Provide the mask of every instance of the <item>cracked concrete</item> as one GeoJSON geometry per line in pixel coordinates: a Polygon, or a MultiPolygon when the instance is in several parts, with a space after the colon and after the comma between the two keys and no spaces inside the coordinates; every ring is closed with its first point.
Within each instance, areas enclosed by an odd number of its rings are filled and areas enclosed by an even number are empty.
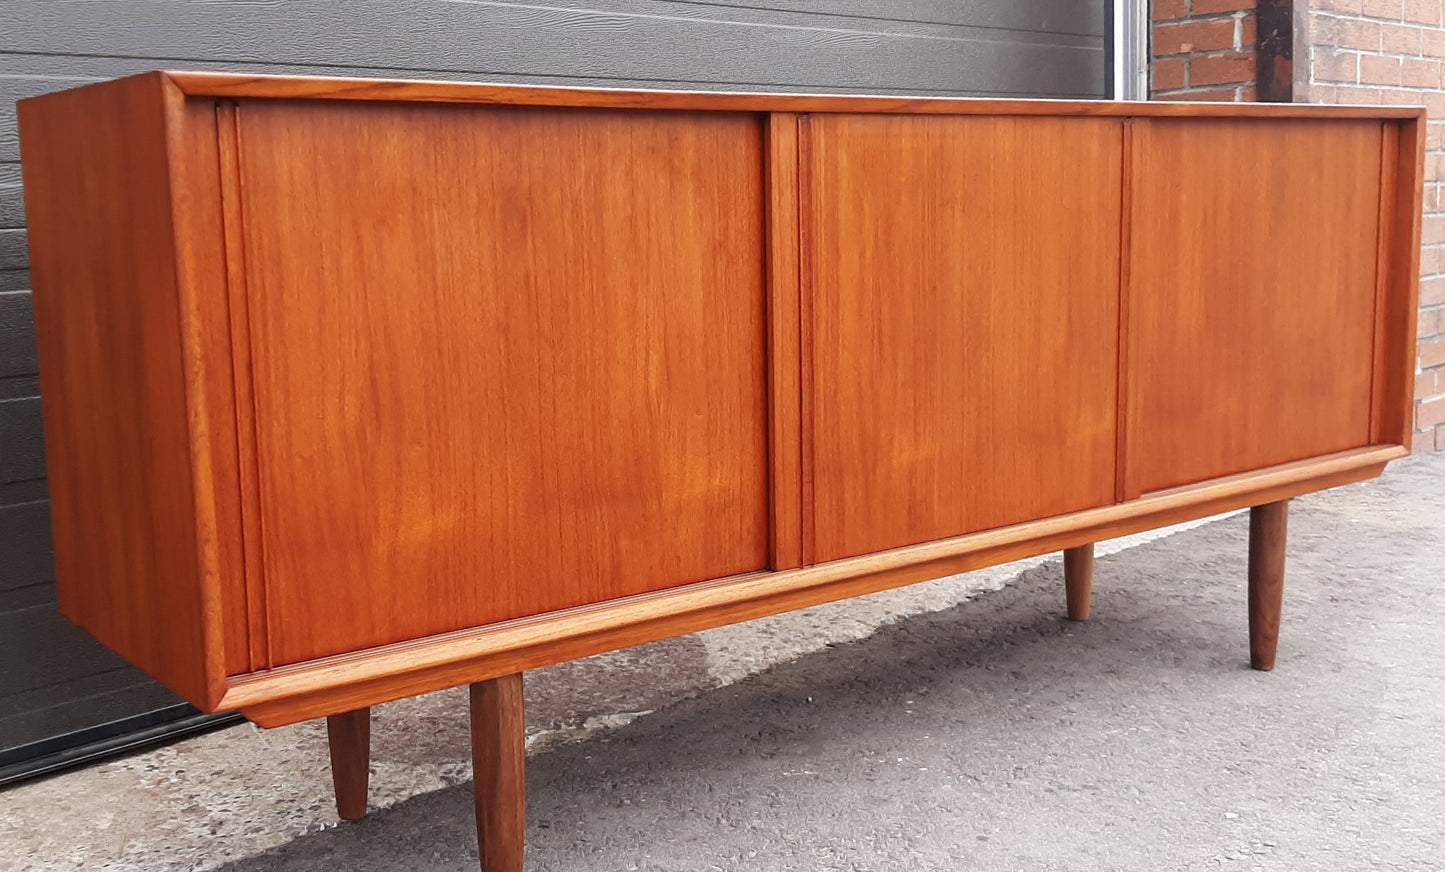
{"type": "MultiPolygon", "coordinates": [[[[610,654],[529,674],[529,870],[1196,870],[1445,869],[1445,596],[1445,454],[1402,462],[1378,480],[1295,501],[1279,666],[1271,675],[1248,671],[1244,599],[1246,521],[1240,514],[1160,537],[1100,545],[1093,619],[1082,626],[1063,621],[1061,568],[1055,556],[610,654]]],[[[464,692],[450,691],[379,707],[375,715],[371,815],[360,823],[336,825],[322,723],[268,731],[242,726],[0,791],[0,870],[475,870],[464,692]]]]}

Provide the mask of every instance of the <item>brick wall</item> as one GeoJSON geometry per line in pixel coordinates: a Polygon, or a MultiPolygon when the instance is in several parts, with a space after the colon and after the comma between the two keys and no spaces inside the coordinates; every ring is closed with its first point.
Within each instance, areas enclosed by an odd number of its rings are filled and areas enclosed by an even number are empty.
{"type": "Polygon", "coordinates": [[[1296,15],[1304,15],[1306,46],[1296,53],[1296,64],[1307,60],[1307,67],[1296,71],[1296,99],[1324,103],[1395,104],[1424,104],[1429,114],[1421,270],[1415,450],[1420,451],[1445,451],[1445,190],[1445,51],[1445,3],[1440,0],[1296,0],[1296,15]]]}
{"type": "Polygon", "coordinates": [[[1255,0],[1152,0],[1151,9],[1151,100],[1178,100],[1254,101],[1256,97],[1256,23],[1255,0]]]}

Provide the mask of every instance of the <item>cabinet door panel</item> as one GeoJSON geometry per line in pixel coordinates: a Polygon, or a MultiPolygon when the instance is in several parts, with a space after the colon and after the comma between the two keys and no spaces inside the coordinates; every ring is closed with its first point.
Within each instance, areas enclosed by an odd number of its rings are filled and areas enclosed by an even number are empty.
{"type": "Polygon", "coordinates": [[[1382,129],[1378,121],[1159,119],[1139,123],[1135,143],[1132,262],[1128,326],[1131,394],[1127,400],[1126,487],[1130,496],[1368,444],[1375,313],[1382,129]]]}
{"type": "Polygon", "coordinates": [[[808,215],[814,339],[812,351],[813,560],[822,561],[977,531],[1110,503],[1115,489],[1122,124],[1118,120],[978,117],[814,116],[810,121],[808,215]]]}
{"type": "Polygon", "coordinates": [[[742,115],[435,106],[245,103],[239,117],[265,598],[273,660],[281,664],[764,568],[768,559],[761,121],[742,115]]]}

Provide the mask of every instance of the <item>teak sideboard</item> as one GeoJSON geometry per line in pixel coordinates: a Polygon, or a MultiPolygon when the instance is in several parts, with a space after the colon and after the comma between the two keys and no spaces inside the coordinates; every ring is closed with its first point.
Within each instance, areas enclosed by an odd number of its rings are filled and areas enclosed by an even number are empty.
{"type": "Polygon", "coordinates": [[[1425,116],[1416,108],[1106,103],[604,91],[446,83],[155,73],[22,101],[19,107],[60,603],[74,622],[204,710],[237,709],[266,727],[328,715],[340,813],[365,812],[368,705],[470,683],[481,858],[488,872],[520,869],[524,825],[521,672],[550,663],[1063,549],[1069,616],[1087,617],[1093,541],[1249,506],[1251,661],[1266,670],[1275,660],[1289,497],[1373,476],[1409,451],[1425,116]]]}

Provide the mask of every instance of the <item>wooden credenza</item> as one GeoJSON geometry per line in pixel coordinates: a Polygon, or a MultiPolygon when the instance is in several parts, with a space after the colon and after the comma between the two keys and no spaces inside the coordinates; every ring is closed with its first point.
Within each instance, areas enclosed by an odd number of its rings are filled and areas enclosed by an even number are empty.
{"type": "Polygon", "coordinates": [[[1254,665],[1273,665],[1288,497],[1373,476],[1410,449],[1424,114],[1412,108],[1104,103],[597,91],[460,84],[156,73],[22,101],[20,119],[61,609],[71,619],[204,710],[237,709],[267,727],[329,715],[342,816],[364,813],[368,705],[470,682],[484,865],[513,870],[521,861],[521,672],[550,663],[1046,552],[1066,550],[1070,616],[1086,617],[1093,541],[1238,508],[1254,506],[1249,587],[1254,665]]]}

